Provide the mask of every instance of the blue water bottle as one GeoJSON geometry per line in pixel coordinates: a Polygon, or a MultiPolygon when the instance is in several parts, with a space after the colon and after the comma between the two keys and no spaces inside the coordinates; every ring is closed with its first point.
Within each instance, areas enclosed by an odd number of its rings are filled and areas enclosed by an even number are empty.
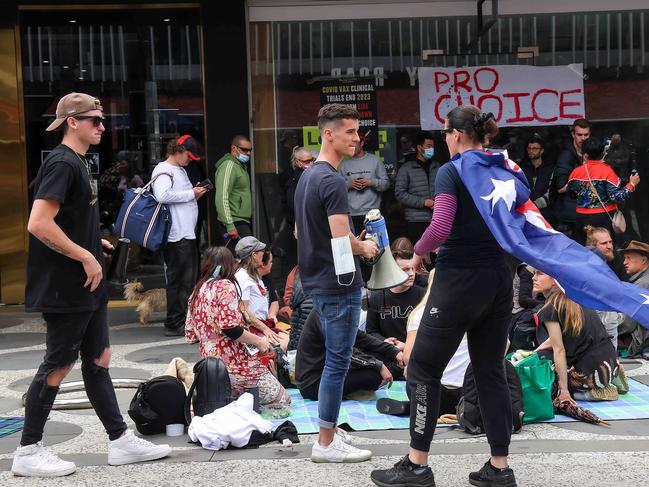
{"type": "Polygon", "coordinates": [[[379,252],[375,258],[370,260],[370,264],[373,264],[377,262],[385,250],[389,250],[390,244],[385,219],[383,218],[379,209],[371,209],[366,215],[365,221],[364,221],[366,233],[366,238],[372,240],[377,244],[379,252]]]}

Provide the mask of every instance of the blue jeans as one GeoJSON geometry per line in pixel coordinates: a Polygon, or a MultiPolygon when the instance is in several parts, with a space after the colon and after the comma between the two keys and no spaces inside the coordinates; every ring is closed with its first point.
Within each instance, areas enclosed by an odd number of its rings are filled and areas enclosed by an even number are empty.
{"type": "Polygon", "coordinates": [[[326,350],[325,363],[320,382],[318,394],[319,402],[318,406],[319,426],[325,428],[334,428],[336,424],[342,399],[344,382],[350,365],[353,346],[357,335],[361,303],[361,289],[345,293],[335,294],[312,294],[314,309],[318,314],[325,339],[325,346],[326,350]]]}

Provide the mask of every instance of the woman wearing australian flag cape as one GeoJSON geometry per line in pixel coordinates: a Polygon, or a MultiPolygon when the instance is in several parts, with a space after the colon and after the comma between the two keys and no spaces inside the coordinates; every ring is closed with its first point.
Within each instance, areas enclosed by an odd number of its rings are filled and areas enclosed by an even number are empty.
{"type": "Polygon", "coordinates": [[[504,301],[508,299],[511,311],[511,278],[506,282],[503,275],[508,273],[503,257],[505,252],[555,278],[568,297],[586,308],[621,311],[649,329],[649,291],[619,280],[606,264],[596,255],[552,228],[529,199],[530,190],[522,170],[504,154],[484,151],[482,147],[485,137],[495,135],[497,128],[492,114],[484,114],[471,105],[454,108],[448,115],[443,132],[453,158],[437,173],[434,215],[430,225],[415,247],[418,262],[429,252],[439,248],[435,278],[407,370],[408,388],[411,398],[411,452],[391,469],[372,471],[372,480],[379,486],[398,485],[435,486],[433,475],[427,464],[427,454],[435,428],[439,403],[439,386],[442,372],[466,330],[477,385],[483,418],[492,456],[480,471],[469,474],[470,484],[481,486],[516,486],[513,471],[506,466],[512,424],[509,399],[502,362],[509,318],[504,301]]]}
{"type": "MultiPolygon", "coordinates": [[[[513,301],[512,274],[507,263],[505,251],[522,243],[522,237],[515,237],[517,245],[505,247],[484,217],[480,204],[491,214],[492,208],[513,204],[517,195],[508,188],[516,177],[510,176],[511,183],[501,183],[491,172],[491,166],[473,162],[484,157],[499,161],[503,171],[508,173],[503,155],[489,155],[482,149],[486,138],[497,134],[497,126],[492,114],[484,114],[472,105],[454,108],[447,116],[443,133],[453,159],[438,170],[435,183],[435,204],[431,223],[415,246],[415,266],[421,265],[422,258],[432,251],[437,251],[435,276],[407,368],[407,386],[410,399],[410,452],[390,469],[372,471],[371,480],[379,486],[413,485],[433,487],[435,483],[431,468],[427,465],[428,455],[438,416],[442,373],[466,332],[476,382],[484,425],[492,456],[479,471],[469,473],[469,483],[478,486],[516,487],[516,479],[507,461],[512,428],[511,404],[505,375],[504,360],[507,334],[513,301]],[[482,194],[488,198],[476,200],[470,185],[486,182],[492,186],[482,194]],[[471,160],[470,170],[465,164],[464,160],[471,160]]],[[[525,201],[530,197],[522,171],[520,185],[525,201]]]]}

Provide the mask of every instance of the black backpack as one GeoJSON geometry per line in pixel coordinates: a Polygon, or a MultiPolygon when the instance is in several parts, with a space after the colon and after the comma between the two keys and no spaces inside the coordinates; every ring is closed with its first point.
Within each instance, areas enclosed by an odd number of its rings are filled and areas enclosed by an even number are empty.
{"type": "Polygon", "coordinates": [[[182,382],[174,376],[159,376],[140,384],[129,406],[128,414],[135,423],[138,432],[145,435],[164,433],[167,424],[186,424],[183,410],[186,398],[185,388],[182,382]]]}
{"type": "MultiPolygon", "coordinates": [[[[457,419],[459,424],[467,433],[476,435],[485,433],[480,409],[477,390],[471,364],[466,371],[463,383],[463,394],[456,408],[457,419]]],[[[515,368],[509,360],[504,360],[505,364],[506,376],[509,388],[512,408],[513,431],[517,432],[523,427],[523,399],[522,388],[520,378],[515,368]]]]}
{"type": "Polygon", "coordinates": [[[523,310],[518,315],[513,318],[509,333],[510,346],[507,352],[513,352],[517,350],[535,350],[539,344],[537,340],[537,327],[534,315],[534,310],[523,310]]]}
{"type": "Polygon", "coordinates": [[[184,416],[187,424],[191,423],[190,407],[193,402],[193,407],[194,415],[201,417],[229,404],[232,400],[231,385],[227,368],[223,362],[217,357],[206,357],[195,364],[193,369],[194,373],[194,381],[188,393],[184,406],[184,416]]]}

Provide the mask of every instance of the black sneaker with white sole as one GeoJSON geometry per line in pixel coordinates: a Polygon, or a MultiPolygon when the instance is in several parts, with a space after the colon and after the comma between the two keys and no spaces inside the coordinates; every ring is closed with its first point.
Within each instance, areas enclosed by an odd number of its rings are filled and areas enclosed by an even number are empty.
{"type": "Polygon", "coordinates": [[[483,467],[477,472],[470,473],[469,478],[470,484],[479,487],[517,487],[517,485],[513,470],[509,467],[502,469],[495,469],[488,460],[483,467]]]}
{"type": "Polygon", "coordinates": [[[429,466],[414,465],[410,461],[408,455],[407,455],[391,468],[386,470],[374,470],[371,474],[371,480],[380,487],[435,487],[434,474],[429,466]]]}
{"type": "Polygon", "coordinates": [[[397,416],[406,416],[410,414],[410,401],[401,401],[389,398],[381,398],[377,400],[376,407],[378,411],[382,414],[392,415],[397,416]]]}

